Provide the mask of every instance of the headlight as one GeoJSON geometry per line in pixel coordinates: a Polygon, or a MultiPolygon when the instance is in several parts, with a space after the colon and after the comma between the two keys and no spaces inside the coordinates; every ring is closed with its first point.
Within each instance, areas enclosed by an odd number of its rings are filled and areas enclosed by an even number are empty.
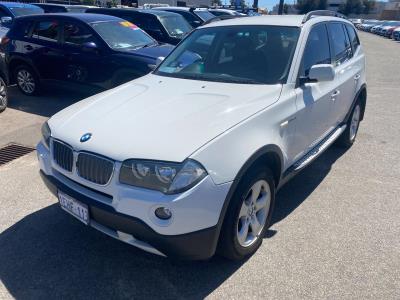
{"type": "Polygon", "coordinates": [[[42,125],[41,130],[42,134],[45,145],[49,148],[51,134],[51,130],[49,126],[47,121],[42,125]]]}
{"type": "Polygon", "coordinates": [[[206,170],[197,162],[189,159],[181,163],[176,163],[140,160],[128,160],[123,162],[120,173],[120,182],[126,184],[160,191],[167,194],[173,194],[185,191],[191,188],[204,178],[207,174],[206,170]]]}

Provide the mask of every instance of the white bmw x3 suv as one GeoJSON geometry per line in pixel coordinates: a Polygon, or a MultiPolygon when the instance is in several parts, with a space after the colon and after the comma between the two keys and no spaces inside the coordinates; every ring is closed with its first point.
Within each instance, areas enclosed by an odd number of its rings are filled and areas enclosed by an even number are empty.
{"type": "Polygon", "coordinates": [[[305,16],[268,16],[234,19],[212,23],[195,30],[150,74],[72,105],[53,116],[42,127],[43,138],[37,147],[42,177],[49,188],[58,198],[62,208],[86,224],[122,241],[156,254],[189,259],[207,259],[217,252],[231,259],[241,259],[254,253],[260,245],[271,220],[277,190],[294,175],[310,163],[334,142],[349,147],[354,142],[366,105],[365,57],[353,24],[344,19],[312,13],[305,16]]]}

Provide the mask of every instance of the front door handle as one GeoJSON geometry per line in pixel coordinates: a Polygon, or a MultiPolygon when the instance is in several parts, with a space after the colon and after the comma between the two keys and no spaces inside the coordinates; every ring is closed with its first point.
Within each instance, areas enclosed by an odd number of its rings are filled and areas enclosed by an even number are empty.
{"type": "Polygon", "coordinates": [[[331,95],[332,102],[333,101],[335,101],[337,96],[340,95],[340,91],[339,90],[335,90],[331,95]]]}
{"type": "Polygon", "coordinates": [[[355,75],[354,80],[356,80],[356,81],[360,79],[361,75],[360,74],[356,74],[358,75],[355,75]]]}
{"type": "Polygon", "coordinates": [[[34,48],[30,45],[25,45],[24,48],[29,51],[33,49],[34,48]]]}

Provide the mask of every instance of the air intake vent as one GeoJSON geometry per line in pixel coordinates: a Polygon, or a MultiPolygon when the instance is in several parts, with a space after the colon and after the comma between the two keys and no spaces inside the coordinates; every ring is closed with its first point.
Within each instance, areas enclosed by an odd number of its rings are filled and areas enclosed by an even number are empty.
{"type": "Polygon", "coordinates": [[[15,144],[9,144],[2,148],[0,148],[0,166],[6,164],[35,150],[34,148],[24,146],[15,144]]]}

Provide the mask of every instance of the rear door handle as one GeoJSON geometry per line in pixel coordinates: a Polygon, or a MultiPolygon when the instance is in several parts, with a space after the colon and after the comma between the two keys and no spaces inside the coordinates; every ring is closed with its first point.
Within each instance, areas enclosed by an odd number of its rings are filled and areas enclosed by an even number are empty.
{"type": "Polygon", "coordinates": [[[27,50],[31,50],[34,48],[30,45],[26,45],[23,47],[27,50]]]}
{"type": "Polygon", "coordinates": [[[335,90],[331,95],[331,99],[334,101],[335,101],[337,96],[340,95],[340,91],[339,90],[335,90]]]}
{"type": "Polygon", "coordinates": [[[354,78],[356,81],[360,79],[361,75],[360,74],[357,74],[357,76],[356,74],[354,78]]]}

